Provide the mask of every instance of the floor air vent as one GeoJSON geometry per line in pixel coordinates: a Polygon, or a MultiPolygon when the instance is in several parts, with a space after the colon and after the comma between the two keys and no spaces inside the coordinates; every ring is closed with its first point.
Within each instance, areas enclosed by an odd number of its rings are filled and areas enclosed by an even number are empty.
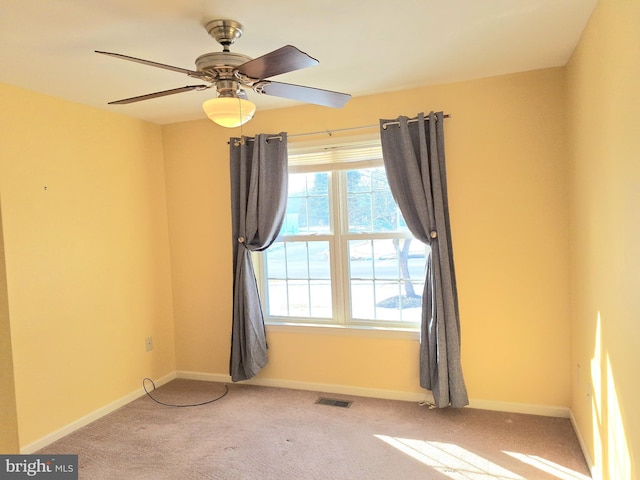
{"type": "Polygon", "coordinates": [[[349,401],[341,400],[322,397],[320,397],[315,403],[317,404],[324,405],[340,407],[345,408],[349,408],[353,402],[349,401]]]}

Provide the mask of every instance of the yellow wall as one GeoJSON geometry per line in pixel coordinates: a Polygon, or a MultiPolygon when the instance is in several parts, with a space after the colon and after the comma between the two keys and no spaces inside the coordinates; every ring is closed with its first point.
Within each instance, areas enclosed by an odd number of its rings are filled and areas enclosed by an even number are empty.
{"type": "Polygon", "coordinates": [[[567,68],[567,88],[572,186],[571,190],[572,382],[572,411],[596,468],[606,478],[613,480],[639,478],[640,414],[636,406],[640,393],[638,352],[640,345],[638,318],[640,311],[640,247],[638,243],[640,236],[640,93],[640,3],[636,0],[601,0],[598,5],[567,68]]]}
{"type": "MultiPolygon", "coordinates": [[[[140,389],[143,376],[156,377],[175,372],[175,363],[166,200],[161,130],[159,126],[0,84],[0,146],[0,187],[16,396],[21,448],[128,394],[140,389]],[[146,354],[143,340],[153,335],[155,350],[146,354]]],[[[3,375],[10,366],[2,363],[3,375]]]]}
{"type": "Polygon", "coordinates": [[[12,349],[11,344],[6,276],[2,228],[1,207],[0,209],[0,366],[3,366],[0,370],[0,453],[14,454],[19,452],[18,428],[15,396],[12,349]]]}
{"type": "MultiPolygon", "coordinates": [[[[462,333],[463,366],[471,399],[562,406],[569,406],[568,199],[568,178],[564,124],[563,68],[545,70],[352,99],[343,110],[306,106],[259,112],[243,129],[244,134],[287,132],[293,134],[376,124],[379,119],[415,114],[420,111],[443,110],[452,115],[446,124],[448,175],[454,247],[459,286],[462,333]]],[[[228,137],[241,132],[220,128],[205,120],[163,126],[173,279],[177,370],[228,374],[231,310],[231,247],[228,137]]],[[[269,365],[259,374],[258,379],[341,385],[371,389],[418,393],[418,342],[414,339],[309,334],[269,329],[269,365]]]]}

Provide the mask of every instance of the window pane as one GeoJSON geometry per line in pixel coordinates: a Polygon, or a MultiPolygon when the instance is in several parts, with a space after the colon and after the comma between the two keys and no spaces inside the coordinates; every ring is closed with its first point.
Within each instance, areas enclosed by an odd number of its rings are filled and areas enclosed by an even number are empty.
{"type": "Polygon", "coordinates": [[[264,252],[267,293],[267,315],[278,317],[331,318],[333,313],[332,308],[330,246],[329,241],[288,241],[286,242],[276,242],[264,252]]]}
{"type": "Polygon", "coordinates": [[[376,320],[401,320],[402,309],[401,306],[402,292],[400,282],[388,281],[376,281],[375,285],[376,303],[376,320]]]}
{"type": "Polygon", "coordinates": [[[328,190],[329,172],[324,172],[311,173],[289,174],[288,200],[285,221],[281,233],[286,235],[324,233],[329,232],[329,203],[328,190]]]}
{"type": "Polygon", "coordinates": [[[388,184],[388,181],[385,169],[381,167],[377,168],[371,169],[371,187],[373,191],[383,191],[390,192],[390,188],[388,184]]]}
{"type": "Polygon", "coordinates": [[[308,281],[300,280],[292,280],[288,282],[289,308],[288,316],[305,317],[310,317],[310,298],[309,285],[308,281]]]}
{"type": "Polygon", "coordinates": [[[306,231],[307,221],[307,201],[306,197],[301,198],[288,196],[288,199],[284,222],[280,232],[283,235],[294,235],[299,234],[301,225],[306,231]]]}
{"type": "MultiPolygon", "coordinates": [[[[406,295],[406,286],[402,283],[398,284],[399,290],[396,296],[387,296],[376,304],[376,320],[385,320],[400,321],[404,323],[414,323],[419,324],[421,319],[421,296],[424,286],[424,281],[420,282],[413,281],[412,286],[416,293],[416,296],[410,296],[406,295]]],[[[387,295],[390,290],[388,285],[376,285],[379,296],[387,295]]]]}
{"type": "Polygon", "coordinates": [[[331,279],[330,262],[330,255],[328,242],[322,242],[319,241],[315,242],[308,242],[309,277],[315,279],[331,279]]]}
{"type": "Polygon", "coordinates": [[[396,231],[400,230],[398,223],[399,212],[395,202],[390,191],[372,192],[372,206],[374,214],[373,231],[375,232],[396,231]]]}
{"type": "Polygon", "coordinates": [[[368,192],[367,194],[350,194],[348,197],[348,218],[349,232],[354,233],[365,233],[371,231],[372,218],[371,203],[371,196],[368,192]]]}
{"type": "Polygon", "coordinates": [[[331,284],[330,280],[313,280],[310,285],[310,293],[311,299],[310,303],[311,311],[310,317],[315,318],[330,318],[333,316],[331,300],[331,284]]]}
{"type": "Polygon", "coordinates": [[[280,242],[274,242],[266,252],[266,257],[267,261],[265,262],[266,276],[268,278],[286,278],[286,271],[285,254],[284,243],[280,242]]]}
{"type": "Polygon", "coordinates": [[[329,200],[327,195],[321,196],[309,197],[308,202],[309,227],[307,233],[326,234],[330,232],[329,217],[329,200]]]}
{"type": "Polygon", "coordinates": [[[287,281],[285,280],[268,279],[267,284],[267,288],[268,314],[274,316],[288,316],[288,300],[287,281]]]}
{"type": "Polygon", "coordinates": [[[370,169],[359,169],[357,170],[348,170],[346,174],[347,180],[347,191],[349,194],[361,192],[371,192],[370,169]]]}
{"type": "Polygon", "coordinates": [[[406,225],[394,200],[389,187],[385,171],[383,167],[352,170],[346,171],[347,191],[348,228],[349,233],[403,232],[407,231],[406,225]]]}
{"type": "Polygon", "coordinates": [[[309,271],[307,242],[284,242],[286,261],[286,277],[290,279],[309,279],[309,271]]]}
{"type": "Polygon", "coordinates": [[[375,298],[373,281],[352,279],[350,285],[351,295],[353,299],[351,307],[351,316],[356,319],[375,319],[375,302],[370,299],[375,298]]]}
{"type": "Polygon", "coordinates": [[[373,279],[373,246],[372,241],[368,240],[363,241],[357,240],[352,240],[348,243],[350,263],[349,265],[351,278],[368,279],[373,279]]]}

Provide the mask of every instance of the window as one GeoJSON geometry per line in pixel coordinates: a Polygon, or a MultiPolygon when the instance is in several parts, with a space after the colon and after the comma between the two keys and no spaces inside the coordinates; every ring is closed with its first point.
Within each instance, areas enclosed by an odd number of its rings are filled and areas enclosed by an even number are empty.
{"type": "Polygon", "coordinates": [[[346,326],[413,329],[419,326],[421,315],[421,300],[428,247],[411,235],[392,197],[383,164],[380,144],[378,140],[343,142],[337,145],[289,146],[289,190],[286,216],[278,240],[258,257],[257,270],[266,323],[333,324],[346,326]]]}

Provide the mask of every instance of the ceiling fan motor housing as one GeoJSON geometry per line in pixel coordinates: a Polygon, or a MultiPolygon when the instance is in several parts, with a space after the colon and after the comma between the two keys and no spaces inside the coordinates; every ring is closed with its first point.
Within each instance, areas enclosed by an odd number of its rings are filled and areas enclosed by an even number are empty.
{"type": "Polygon", "coordinates": [[[229,52],[213,52],[202,55],[196,59],[196,67],[199,72],[204,72],[216,86],[219,96],[237,96],[242,94],[241,83],[235,74],[236,67],[245,63],[251,59],[251,57],[241,54],[229,52]]]}
{"type": "Polygon", "coordinates": [[[198,71],[206,72],[217,71],[220,69],[226,68],[233,69],[253,59],[247,55],[231,52],[210,52],[212,53],[207,53],[200,56],[196,59],[196,67],[198,71]]]}

